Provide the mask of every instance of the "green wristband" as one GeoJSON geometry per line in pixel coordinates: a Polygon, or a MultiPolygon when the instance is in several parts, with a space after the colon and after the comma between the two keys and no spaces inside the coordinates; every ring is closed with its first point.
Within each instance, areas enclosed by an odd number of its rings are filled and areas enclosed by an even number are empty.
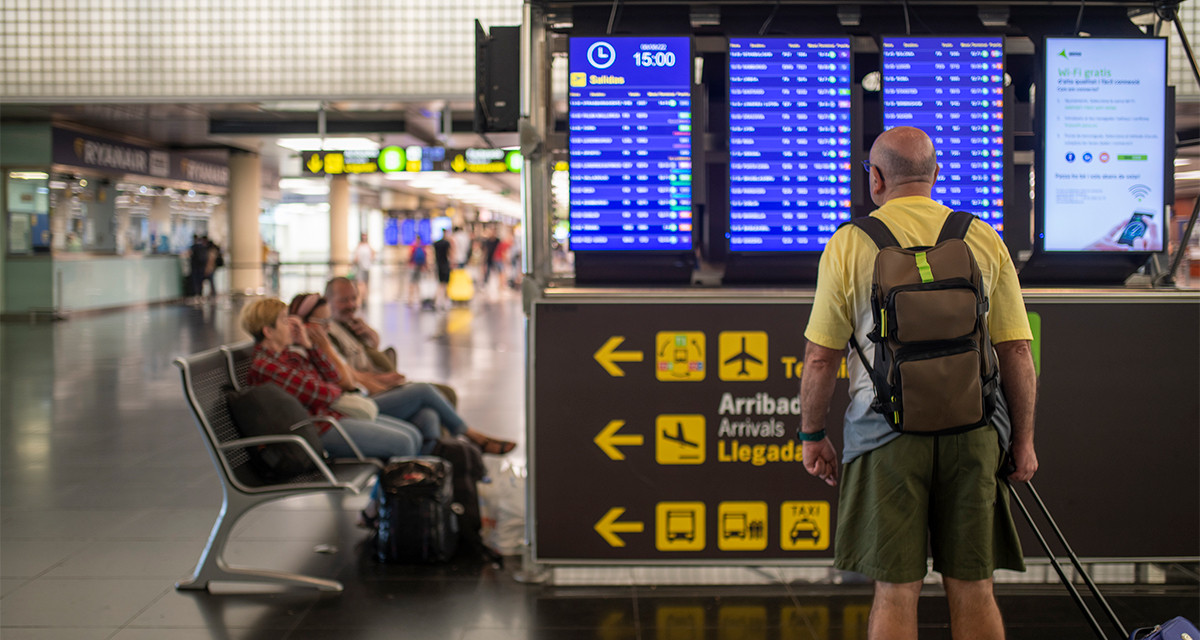
{"type": "Polygon", "coordinates": [[[815,442],[823,440],[826,438],[826,429],[822,429],[813,433],[808,433],[798,430],[796,436],[797,440],[804,442],[815,442]]]}

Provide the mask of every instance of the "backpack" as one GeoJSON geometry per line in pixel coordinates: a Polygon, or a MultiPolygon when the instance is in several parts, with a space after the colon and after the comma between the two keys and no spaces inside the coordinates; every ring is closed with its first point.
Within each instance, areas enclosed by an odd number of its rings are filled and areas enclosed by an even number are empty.
{"type": "Polygon", "coordinates": [[[423,246],[419,245],[412,250],[411,259],[412,264],[419,266],[424,266],[426,263],[426,253],[423,246]]]}
{"type": "Polygon", "coordinates": [[[376,558],[382,563],[440,563],[449,561],[455,554],[459,539],[459,514],[463,507],[454,504],[452,480],[454,472],[451,462],[435,457],[395,458],[378,473],[378,484],[381,494],[375,541],[376,558]]]}
{"type": "Polygon", "coordinates": [[[870,376],[876,396],[871,408],[884,416],[894,431],[927,435],[959,433],[989,424],[999,388],[997,361],[987,330],[988,303],[978,264],[964,239],[974,216],[963,211],[950,213],[934,246],[903,248],[881,219],[866,217],[849,221],[869,235],[879,249],[875,259],[870,297],[875,327],[867,336],[875,345],[874,366],[870,365],[853,335],[851,341],[870,376]]]}

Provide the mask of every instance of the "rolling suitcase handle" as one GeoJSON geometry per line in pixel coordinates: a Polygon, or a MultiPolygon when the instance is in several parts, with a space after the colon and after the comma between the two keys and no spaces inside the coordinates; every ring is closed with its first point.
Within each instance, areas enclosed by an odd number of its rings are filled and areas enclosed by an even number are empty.
{"type": "MultiPolygon", "coordinates": [[[[1015,468],[1010,460],[1006,459],[1001,471],[1001,477],[1045,552],[1052,566],[1100,640],[1108,640],[1098,620],[1084,601],[1078,590],[1068,578],[1045,538],[1036,524],[1030,512],[1007,477],[1015,468]]],[[[1095,583],[1083,567],[1031,482],[1025,482],[1026,485],[1040,510],[1065,550],[1073,566],[1082,577],[1108,618],[1120,633],[1122,638],[1128,638],[1129,634],[1095,583]]]]}

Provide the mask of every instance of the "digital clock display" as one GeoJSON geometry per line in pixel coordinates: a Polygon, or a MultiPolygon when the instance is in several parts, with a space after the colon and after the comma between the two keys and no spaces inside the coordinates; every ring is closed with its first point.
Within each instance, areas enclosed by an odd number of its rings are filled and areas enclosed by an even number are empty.
{"type": "Polygon", "coordinates": [[[1005,165],[1003,107],[1004,79],[1003,37],[887,37],[883,39],[882,86],[884,130],[899,126],[913,126],[926,132],[933,139],[941,169],[932,197],[946,206],[974,214],[1002,233],[1005,165]]]}
{"type": "Polygon", "coordinates": [[[741,252],[820,252],[841,222],[850,219],[851,196],[852,138],[850,122],[851,96],[850,42],[848,38],[737,38],[729,41],[730,191],[729,251],[741,252]]]}
{"type": "Polygon", "coordinates": [[[570,249],[574,251],[678,251],[692,248],[691,114],[690,39],[686,37],[583,37],[570,39],[568,109],[570,173],[570,249]]]}

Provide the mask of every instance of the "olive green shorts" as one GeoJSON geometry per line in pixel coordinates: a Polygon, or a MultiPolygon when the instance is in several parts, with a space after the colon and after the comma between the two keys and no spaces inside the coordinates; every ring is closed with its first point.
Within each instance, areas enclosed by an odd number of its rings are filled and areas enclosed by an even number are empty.
{"type": "Polygon", "coordinates": [[[989,579],[996,568],[1024,571],[1022,552],[1009,509],[1007,488],[996,476],[1003,455],[994,428],[982,428],[950,436],[903,435],[845,465],[840,488],[835,558],[836,567],[892,584],[921,581],[927,573],[927,554],[932,553],[934,570],[949,578],[971,581],[989,579]]]}

